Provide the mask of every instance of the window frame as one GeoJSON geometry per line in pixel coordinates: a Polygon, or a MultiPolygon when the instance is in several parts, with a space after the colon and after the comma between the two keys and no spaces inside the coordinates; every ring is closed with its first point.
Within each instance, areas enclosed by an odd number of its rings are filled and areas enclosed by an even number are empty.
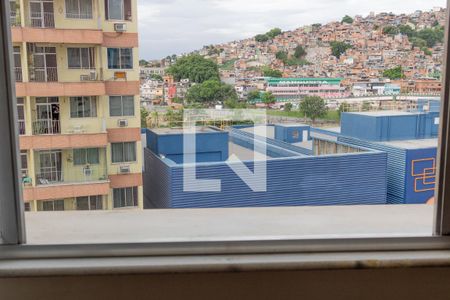
{"type": "Polygon", "coordinates": [[[111,143],[111,160],[112,164],[116,165],[125,164],[132,164],[137,162],[137,143],[134,141],[130,141],[132,142],[121,142],[111,143]],[[133,157],[134,155],[134,160],[127,161],[121,160],[123,161],[116,161],[114,160],[114,156],[113,145],[122,145],[122,159],[125,159],[125,144],[133,144],[134,146],[134,152],[133,157]]]}
{"type": "MultiPolygon", "coordinates": [[[[97,118],[98,116],[98,109],[97,105],[98,101],[96,96],[70,96],[69,99],[69,113],[70,119],[78,119],[97,118]],[[91,115],[89,116],[84,116],[84,115],[80,117],[78,116],[73,116],[72,105],[72,100],[76,101],[81,100],[83,108],[85,107],[85,101],[88,100],[89,98],[89,107],[91,115]],[[95,111],[95,115],[94,117],[92,113],[94,111],[95,111]],[[93,108],[95,109],[93,111],[92,107],[93,108]]],[[[85,111],[83,109],[83,115],[85,111]]]]}
{"type": "Polygon", "coordinates": [[[134,95],[109,95],[108,98],[109,117],[114,118],[133,117],[135,117],[136,114],[135,109],[136,111],[135,99],[134,95]],[[111,101],[113,97],[120,97],[121,112],[120,115],[112,115],[111,106],[111,101]],[[133,114],[131,115],[125,115],[124,112],[124,97],[131,97],[133,105],[133,114]]]}
{"type": "Polygon", "coordinates": [[[70,70],[94,70],[96,69],[95,64],[95,47],[68,47],[66,48],[67,60],[67,68],[70,70]],[[70,66],[70,61],[69,57],[70,57],[69,53],[69,49],[75,49],[79,51],[79,59],[80,67],[76,67],[70,66]],[[87,59],[89,63],[89,67],[83,67],[82,49],[87,49],[87,53],[88,55],[87,59]]]}
{"type": "Polygon", "coordinates": [[[64,0],[64,16],[66,19],[77,20],[93,20],[94,18],[94,7],[93,0],[90,0],[91,4],[91,16],[88,18],[82,18],[81,15],[81,8],[80,1],[82,0],[76,0],[78,3],[78,13],[79,17],[71,17],[66,14],[68,14],[67,5],[67,0],[64,0]]]}
{"type": "Polygon", "coordinates": [[[133,70],[134,64],[133,58],[134,59],[133,47],[108,47],[107,49],[106,47],[107,54],[106,52],[107,66],[108,70],[133,70]],[[109,50],[110,49],[116,49],[119,51],[118,56],[119,61],[118,62],[119,67],[117,68],[110,67],[109,50]],[[123,49],[127,49],[130,50],[131,57],[131,67],[124,67],[122,61],[122,51],[123,49]]]}
{"type": "MultiPolygon", "coordinates": [[[[447,14],[445,37],[444,80],[444,89],[441,97],[442,101],[438,158],[439,169],[436,188],[436,207],[434,225],[434,236],[424,237],[376,238],[348,238],[289,240],[225,241],[179,242],[160,243],[156,242],[123,244],[55,245],[25,245],[24,207],[19,179],[19,155],[17,119],[11,36],[9,22],[9,1],[0,1],[0,41],[0,104],[7,109],[0,110],[0,133],[3,137],[3,145],[0,149],[0,166],[3,172],[8,173],[0,183],[0,214],[1,246],[0,259],[67,258],[115,257],[121,260],[125,257],[140,256],[159,256],[229,254],[244,254],[251,260],[254,254],[306,253],[345,252],[369,251],[373,252],[400,251],[450,250],[450,146],[449,142],[450,126],[450,106],[448,100],[450,96],[450,75],[449,26],[450,15],[447,14]]],[[[417,262],[416,265],[425,265],[433,259],[417,262]]],[[[235,263],[242,266],[243,261],[235,263]]],[[[446,3],[449,10],[450,0],[446,3]]],[[[311,261],[316,261],[312,256],[311,261]]],[[[314,268],[313,264],[308,268],[314,268]]]]}

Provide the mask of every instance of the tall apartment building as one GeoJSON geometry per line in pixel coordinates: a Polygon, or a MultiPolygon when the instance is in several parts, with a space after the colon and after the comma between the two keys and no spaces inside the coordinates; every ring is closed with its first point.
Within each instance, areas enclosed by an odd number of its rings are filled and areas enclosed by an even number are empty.
{"type": "Polygon", "coordinates": [[[17,96],[24,195],[27,210],[36,211],[67,210],[94,210],[132,207],[143,208],[142,183],[142,150],[140,138],[139,83],[137,18],[137,0],[17,0],[10,2],[17,96]]]}

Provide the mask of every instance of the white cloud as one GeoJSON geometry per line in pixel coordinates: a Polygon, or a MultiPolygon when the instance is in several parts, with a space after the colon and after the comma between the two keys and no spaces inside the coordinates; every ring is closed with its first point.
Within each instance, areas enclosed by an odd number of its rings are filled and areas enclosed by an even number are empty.
{"type": "Polygon", "coordinates": [[[429,10],[436,6],[445,6],[446,0],[396,0],[371,0],[365,1],[355,0],[229,0],[138,0],[140,47],[141,57],[147,59],[164,57],[169,54],[188,52],[200,48],[204,45],[225,42],[250,37],[278,26],[284,30],[294,29],[303,25],[314,23],[323,23],[334,20],[339,20],[345,15],[367,15],[370,11],[381,12],[409,13],[418,9],[429,10]]]}

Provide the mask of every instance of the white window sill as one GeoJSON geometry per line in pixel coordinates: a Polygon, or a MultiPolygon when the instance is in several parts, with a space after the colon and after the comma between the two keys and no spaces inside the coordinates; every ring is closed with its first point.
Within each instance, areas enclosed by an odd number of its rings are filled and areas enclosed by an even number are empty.
{"type": "Polygon", "coordinates": [[[180,256],[136,257],[98,258],[48,259],[0,260],[0,277],[68,276],[75,275],[96,275],[129,274],[217,272],[283,271],[290,270],[321,270],[344,269],[377,269],[423,267],[450,267],[450,251],[413,251],[405,252],[398,251],[394,252],[367,252],[345,253],[299,254],[271,254],[237,255],[180,256]]]}

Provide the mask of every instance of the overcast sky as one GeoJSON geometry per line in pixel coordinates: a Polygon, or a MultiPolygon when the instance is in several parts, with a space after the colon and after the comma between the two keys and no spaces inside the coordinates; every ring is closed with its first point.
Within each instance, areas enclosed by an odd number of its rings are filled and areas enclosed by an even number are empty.
{"type": "Polygon", "coordinates": [[[294,29],[303,25],[339,20],[346,14],[353,16],[359,14],[364,16],[372,11],[379,12],[410,13],[418,9],[429,10],[436,6],[445,7],[445,0],[303,0],[138,0],[140,47],[140,57],[146,59],[159,59],[172,54],[179,54],[199,49],[205,45],[221,43],[250,37],[276,27],[286,30],[294,29]]]}

